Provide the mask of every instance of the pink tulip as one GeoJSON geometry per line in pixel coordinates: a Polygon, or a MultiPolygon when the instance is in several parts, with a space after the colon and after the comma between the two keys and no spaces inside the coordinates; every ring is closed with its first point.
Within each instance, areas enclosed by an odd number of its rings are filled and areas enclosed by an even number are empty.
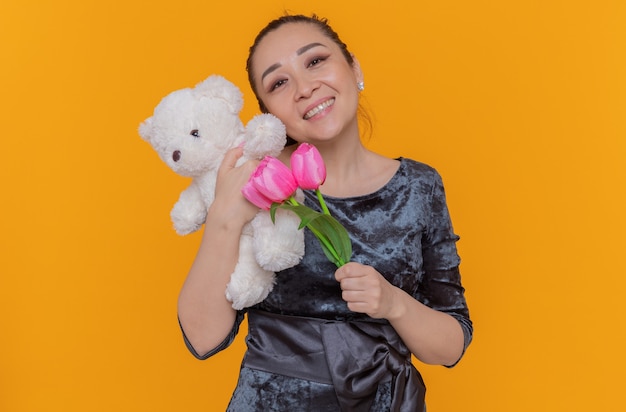
{"type": "Polygon", "coordinates": [[[249,180],[242,189],[242,193],[246,199],[258,207],[265,210],[269,210],[273,202],[266,197],[256,189],[251,180],[249,180]]]}
{"type": "Polygon", "coordinates": [[[256,169],[251,175],[249,180],[242,190],[245,197],[254,204],[264,209],[269,209],[272,203],[281,203],[293,195],[297,188],[297,183],[290,169],[279,160],[268,155],[260,163],[256,169]]]}
{"type": "Polygon", "coordinates": [[[320,185],[324,183],[326,176],[326,170],[325,165],[320,153],[315,146],[307,143],[303,143],[291,154],[291,166],[295,180],[300,188],[314,190],[318,189],[320,185]]]}

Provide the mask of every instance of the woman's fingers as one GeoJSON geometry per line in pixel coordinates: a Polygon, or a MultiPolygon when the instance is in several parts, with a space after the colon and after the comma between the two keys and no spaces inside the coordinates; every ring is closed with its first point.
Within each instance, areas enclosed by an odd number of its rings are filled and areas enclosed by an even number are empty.
{"type": "Polygon", "coordinates": [[[374,318],[384,318],[393,305],[393,292],[391,289],[391,284],[377,271],[373,267],[351,262],[336,270],[335,276],[341,287],[342,291],[342,297],[347,304],[349,309],[355,312],[365,313],[374,318]]]}
{"type": "Polygon", "coordinates": [[[237,147],[227,151],[223,160],[220,166],[218,173],[235,168],[237,161],[243,154],[243,147],[237,147]]]}

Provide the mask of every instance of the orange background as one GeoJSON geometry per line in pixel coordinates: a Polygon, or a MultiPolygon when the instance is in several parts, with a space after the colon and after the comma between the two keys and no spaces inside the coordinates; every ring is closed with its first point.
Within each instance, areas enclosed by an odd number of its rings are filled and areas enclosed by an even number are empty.
{"type": "Polygon", "coordinates": [[[485,0],[316,2],[288,1],[212,2],[196,0],[137,2],[130,1],[28,0],[0,4],[0,142],[2,195],[0,221],[0,411],[223,411],[234,386],[243,349],[242,334],[232,349],[202,363],[185,351],[176,320],[176,297],[199,242],[199,234],[179,238],[170,227],[169,210],[188,181],[169,170],[137,133],[137,127],[166,93],[196,83],[213,73],[224,74],[245,92],[244,123],[258,112],[243,71],[247,50],[257,30],[284,10],[325,15],[360,59],[366,81],[365,99],[374,117],[374,131],[369,146],[390,156],[405,155],[434,165],[443,175],[456,230],[461,236],[462,272],[476,330],[475,340],[462,363],[454,369],[420,366],[428,386],[429,411],[615,411],[623,409],[625,264],[626,48],[626,3],[622,0],[569,1],[485,0]]]}

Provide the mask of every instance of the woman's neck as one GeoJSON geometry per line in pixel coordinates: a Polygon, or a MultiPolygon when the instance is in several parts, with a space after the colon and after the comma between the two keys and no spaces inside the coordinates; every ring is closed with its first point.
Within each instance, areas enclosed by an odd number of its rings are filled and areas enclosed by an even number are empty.
{"type": "MultiPolygon", "coordinates": [[[[326,182],[319,188],[323,194],[335,197],[353,197],[371,193],[381,188],[392,178],[399,166],[399,162],[393,159],[388,158],[371,151],[363,145],[358,134],[358,127],[347,135],[327,141],[312,142],[320,152],[324,161],[327,172],[326,182]]],[[[289,165],[289,158],[292,152],[296,149],[297,145],[286,147],[280,157],[282,161],[289,165]]]]}
{"type": "Polygon", "coordinates": [[[320,151],[325,162],[327,171],[327,177],[325,182],[320,188],[323,194],[335,197],[350,197],[363,195],[371,193],[379,189],[387,183],[395,173],[399,164],[394,160],[380,155],[367,149],[359,142],[358,146],[348,147],[341,150],[320,151]]]}

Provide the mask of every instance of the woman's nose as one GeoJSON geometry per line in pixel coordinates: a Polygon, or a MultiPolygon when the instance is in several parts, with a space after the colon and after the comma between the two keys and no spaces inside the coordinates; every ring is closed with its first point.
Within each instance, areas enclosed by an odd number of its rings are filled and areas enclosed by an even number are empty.
{"type": "Polygon", "coordinates": [[[306,79],[301,79],[297,81],[297,85],[296,100],[299,100],[303,98],[307,98],[311,96],[315,90],[319,87],[319,83],[313,79],[308,79],[304,78],[306,79]]]}

